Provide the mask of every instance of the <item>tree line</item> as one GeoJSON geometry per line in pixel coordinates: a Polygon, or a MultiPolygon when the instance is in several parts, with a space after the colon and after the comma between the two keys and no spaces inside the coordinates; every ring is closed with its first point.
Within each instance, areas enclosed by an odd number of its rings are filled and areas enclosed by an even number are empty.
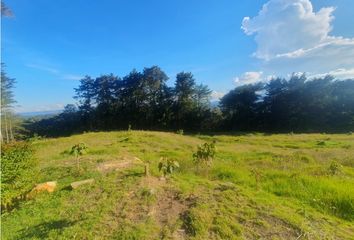
{"type": "Polygon", "coordinates": [[[176,75],[174,86],[167,86],[168,77],[157,65],[139,71],[133,70],[126,77],[121,78],[113,74],[104,75],[94,78],[87,76],[80,80],[80,84],[75,90],[76,105],[71,104],[67,105],[62,113],[54,117],[35,121],[28,121],[25,126],[29,132],[50,136],[66,135],[86,131],[132,129],[168,130],[205,131],[249,131],[282,132],[346,132],[354,130],[354,79],[337,80],[330,76],[313,79],[309,79],[304,75],[292,75],[289,79],[281,78],[275,78],[267,83],[259,83],[240,86],[232,90],[220,99],[218,106],[212,106],[210,102],[212,91],[205,85],[197,83],[192,73],[188,72],[181,72],[176,75]]]}
{"type": "Polygon", "coordinates": [[[313,79],[309,79],[304,75],[292,75],[290,79],[276,78],[267,83],[261,83],[250,85],[240,86],[231,91],[221,99],[220,106],[223,113],[226,128],[229,129],[255,130],[269,132],[346,132],[354,130],[354,79],[342,80],[336,80],[331,76],[327,76],[313,79]]]}
{"type": "Polygon", "coordinates": [[[70,133],[74,131],[113,130],[122,129],[127,129],[129,125],[136,129],[145,129],[166,130],[175,129],[194,130],[215,129],[217,122],[212,120],[217,119],[218,112],[210,107],[211,90],[206,85],[198,84],[192,74],[188,72],[181,72],[177,74],[174,86],[170,88],[166,83],[168,79],[167,75],[157,66],[148,68],[144,68],[142,72],[135,70],[131,71],[127,76],[121,78],[112,74],[105,75],[95,78],[87,76],[80,80],[79,86],[75,90],[75,98],[78,104],[74,105],[71,104],[66,106],[63,113],[55,117],[28,124],[27,128],[40,134],[55,134],[56,129],[61,133],[70,133]]]}

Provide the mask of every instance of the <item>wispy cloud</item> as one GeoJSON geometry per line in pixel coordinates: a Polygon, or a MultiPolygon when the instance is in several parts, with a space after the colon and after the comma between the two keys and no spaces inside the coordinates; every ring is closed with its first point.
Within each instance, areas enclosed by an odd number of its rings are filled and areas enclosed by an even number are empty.
{"type": "Polygon", "coordinates": [[[342,69],[338,69],[330,71],[325,73],[319,74],[315,74],[313,75],[309,74],[310,79],[311,78],[314,78],[323,77],[327,75],[330,75],[338,79],[353,79],[354,77],[354,68],[348,69],[340,68],[342,69]]]}
{"type": "Polygon", "coordinates": [[[78,80],[82,79],[82,76],[80,75],[64,73],[58,69],[56,68],[40,64],[39,64],[27,63],[29,64],[25,64],[25,66],[30,68],[42,71],[44,71],[57,76],[62,79],[69,80],[78,80]]]}
{"type": "Polygon", "coordinates": [[[29,63],[30,64],[25,64],[25,66],[31,68],[44,71],[54,74],[59,74],[59,70],[58,70],[54,68],[42,65],[29,63]]]}

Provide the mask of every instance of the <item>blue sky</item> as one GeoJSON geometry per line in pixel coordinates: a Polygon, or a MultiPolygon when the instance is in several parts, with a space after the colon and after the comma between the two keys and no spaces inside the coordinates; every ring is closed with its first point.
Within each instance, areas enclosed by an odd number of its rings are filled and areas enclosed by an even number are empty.
{"type": "Polygon", "coordinates": [[[266,80],[275,75],[287,76],[290,72],[306,72],[313,77],[328,73],[345,78],[354,76],[354,19],[351,14],[354,9],[354,1],[350,0],[229,0],[179,1],[154,0],[150,1],[134,0],[117,1],[99,0],[60,0],[56,1],[38,0],[8,0],[4,2],[14,11],[14,17],[2,19],[2,60],[7,66],[6,70],[9,76],[16,78],[17,82],[15,93],[18,104],[16,111],[23,112],[59,109],[65,104],[73,102],[74,88],[78,85],[80,77],[85,75],[96,76],[107,73],[123,76],[134,68],[138,70],[154,65],[160,66],[170,78],[169,85],[173,84],[177,72],[190,70],[198,81],[208,85],[214,92],[215,98],[239,85],[266,80]],[[282,26],[274,32],[274,26],[282,26]]]}

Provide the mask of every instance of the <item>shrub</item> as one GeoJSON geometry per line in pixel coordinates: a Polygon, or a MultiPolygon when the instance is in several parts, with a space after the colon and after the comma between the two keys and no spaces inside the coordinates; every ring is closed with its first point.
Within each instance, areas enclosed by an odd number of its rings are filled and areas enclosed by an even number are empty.
{"type": "Polygon", "coordinates": [[[29,142],[13,142],[15,143],[7,144],[2,146],[1,155],[1,200],[1,204],[2,208],[6,210],[14,206],[20,199],[24,198],[25,194],[31,190],[34,186],[38,178],[39,173],[38,164],[37,160],[33,156],[34,150],[29,142]]]}
{"type": "Polygon", "coordinates": [[[193,154],[193,158],[194,162],[198,165],[203,164],[209,166],[210,166],[215,156],[216,152],[215,142],[211,142],[213,143],[205,143],[201,145],[198,146],[197,152],[196,152],[193,154]]]}
{"type": "Polygon", "coordinates": [[[173,160],[168,159],[164,157],[162,157],[160,163],[159,161],[158,167],[160,172],[162,171],[165,178],[167,176],[165,175],[171,174],[177,169],[180,167],[178,162],[173,160]]]}
{"type": "Polygon", "coordinates": [[[81,156],[87,153],[87,151],[88,147],[83,143],[78,143],[80,144],[75,144],[71,149],[70,154],[75,156],[76,157],[77,167],[78,171],[80,168],[79,162],[80,156],[81,156]]]}

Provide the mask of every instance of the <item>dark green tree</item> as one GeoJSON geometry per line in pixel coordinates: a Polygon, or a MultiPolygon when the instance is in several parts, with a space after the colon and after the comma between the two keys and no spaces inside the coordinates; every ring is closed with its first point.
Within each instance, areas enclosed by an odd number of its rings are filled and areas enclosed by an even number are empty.
{"type": "Polygon", "coordinates": [[[242,130],[253,130],[257,129],[258,122],[257,121],[258,116],[258,112],[257,112],[260,99],[261,99],[261,92],[263,85],[261,84],[256,84],[252,85],[245,85],[238,87],[231,91],[223,97],[220,101],[220,106],[222,111],[225,118],[225,126],[227,129],[242,130]]]}
{"type": "Polygon", "coordinates": [[[76,94],[74,97],[74,99],[78,100],[79,106],[79,110],[82,121],[82,124],[87,128],[91,130],[93,129],[94,116],[93,116],[95,101],[94,103],[95,94],[96,96],[94,81],[90,76],[85,76],[84,78],[80,80],[80,85],[76,88],[74,89],[76,94]]]}
{"type": "Polygon", "coordinates": [[[188,72],[182,72],[177,74],[176,79],[174,91],[175,97],[174,95],[175,102],[174,106],[175,116],[175,125],[177,129],[186,128],[190,128],[193,122],[192,115],[193,110],[196,108],[195,93],[196,93],[195,86],[196,88],[196,83],[192,73],[188,72]]]}

